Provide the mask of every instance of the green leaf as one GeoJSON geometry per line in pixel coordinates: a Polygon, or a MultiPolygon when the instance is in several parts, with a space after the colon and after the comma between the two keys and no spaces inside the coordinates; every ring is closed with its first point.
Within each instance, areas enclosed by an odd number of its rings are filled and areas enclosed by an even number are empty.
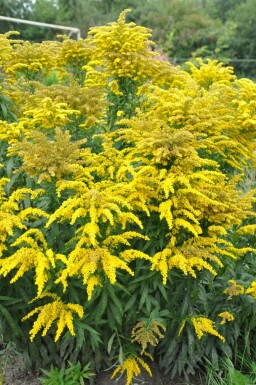
{"type": "Polygon", "coordinates": [[[2,110],[2,114],[5,120],[7,119],[8,113],[7,107],[6,107],[4,103],[0,103],[0,106],[2,110]]]}
{"type": "Polygon", "coordinates": [[[4,306],[0,304],[0,311],[6,320],[13,332],[15,336],[19,336],[20,334],[19,327],[17,323],[15,321],[13,317],[12,317],[10,313],[4,306]]]}
{"type": "Polygon", "coordinates": [[[107,307],[108,303],[108,295],[106,291],[103,291],[102,294],[102,296],[99,302],[96,306],[94,312],[95,318],[95,322],[97,323],[99,322],[107,307]]]}
{"type": "Polygon", "coordinates": [[[241,373],[240,371],[233,369],[229,374],[231,382],[230,385],[246,385],[247,381],[247,380],[246,376],[241,373]]]}
{"type": "Polygon", "coordinates": [[[138,293],[134,293],[128,301],[125,306],[124,311],[125,312],[129,311],[129,310],[133,309],[134,303],[135,303],[138,296],[138,293]]]}
{"type": "Polygon", "coordinates": [[[158,289],[159,289],[163,297],[166,301],[166,302],[168,301],[168,297],[167,292],[165,286],[161,283],[158,284],[158,289]]]}
{"type": "Polygon", "coordinates": [[[122,346],[120,346],[119,351],[118,360],[121,365],[123,364],[124,358],[123,350],[122,346]]]}
{"type": "Polygon", "coordinates": [[[115,306],[115,305],[112,301],[109,305],[108,312],[108,314],[112,313],[111,319],[114,319],[116,323],[120,326],[122,325],[122,313],[120,313],[119,308],[115,306]]]}
{"type": "Polygon", "coordinates": [[[107,346],[107,350],[108,354],[110,354],[112,347],[114,339],[116,335],[116,331],[115,333],[113,333],[108,342],[107,346]]]}
{"type": "Polygon", "coordinates": [[[141,309],[145,302],[148,295],[149,288],[148,285],[144,285],[143,289],[142,290],[141,296],[139,304],[139,309],[141,309]]]}
{"type": "Polygon", "coordinates": [[[108,293],[113,302],[115,306],[118,310],[120,314],[123,314],[123,309],[122,305],[120,301],[116,295],[114,288],[114,286],[110,285],[109,284],[107,288],[108,292],[108,293]]]}
{"type": "Polygon", "coordinates": [[[10,177],[11,176],[14,165],[14,158],[12,157],[6,162],[5,166],[7,177],[10,177]]]}

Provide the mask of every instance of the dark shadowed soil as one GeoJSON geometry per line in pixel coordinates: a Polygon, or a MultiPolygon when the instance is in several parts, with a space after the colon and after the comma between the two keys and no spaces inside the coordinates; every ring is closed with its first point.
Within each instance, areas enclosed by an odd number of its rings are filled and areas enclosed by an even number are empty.
{"type": "MultiPolygon", "coordinates": [[[[132,385],[200,385],[201,383],[200,379],[196,380],[196,378],[188,382],[184,380],[176,379],[171,379],[167,376],[162,376],[156,373],[152,378],[146,373],[144,373],[134,380],[132,385]]],[[[38,380],[39,374],[28,373],[24,374],[14,368],[9,370],[4,377],[3,385],[42,385],[42,383],[38,380]]],[[[101,373],[96,376],[95,383],[94,385],[126,385],[125,377],[120,378],[116,378],[111,380],[111,372],[106,371],[101,373]]],[[[0,382],[1,385],[1,379],[0,382]]]]}
{"type": "MultiPolygon", "coordinates": [[[[41,381],[39,381],[39,377],[43,377],[42,373],[33,373],[26,370],[24,361],[22,355],[17,352],[8,356],[0,354],[0,364],[1,368],[0,373],[0,385],[42,385],[41,381]]],[[[139,377],[134,379],[132,385],[204,385],[200,375],[196,376],[188,381],[176,378],[171,380],[170,376],[165,376],[161,374],[156,364],[151,363],[151,368],[153,375],[151,378],[145,370],[142,371],[139,377]]],[[[103,371],[96,376],[95,379],[94,385],[125,385],[126,381],[126,377],[124,376],[111,379],[111,376],[113,372],[113,367],[112,369],[103,371]]],[[[88,381],[84,383],[88,384],[88,381]]]]}

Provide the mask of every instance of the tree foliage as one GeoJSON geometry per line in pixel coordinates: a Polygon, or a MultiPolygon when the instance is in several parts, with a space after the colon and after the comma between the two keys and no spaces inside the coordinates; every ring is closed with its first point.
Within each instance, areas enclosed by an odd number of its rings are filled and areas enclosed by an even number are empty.
{"type": "MultiPolygon", "coordinates": [[[[2,15],[24,18],[44,22],[79,27],[84,38],[86,36],[90,27],[103,25],[118,17],[119,13],[125,8],[133,8],[133,14],[127,18],[153,30],[153,36],[158,48],[164,51],[165,55],[176,63],[177,61],[182,63],[189,58],[198,56],[216,58],[232,64],[241,75],[255,76],[254,69],[255,49],[254,38],[255,32],[253,27],[255,23],[255,2],[251,0],[170,0],[144,0],[127,0],[123,1],[117,0],[59,0],[51,1],[47,0],[25,1],[16,0],[11,2],[4,0],[0,0],[2,15]]],[[[32,41],[41,41],[45,39],[54,39],[57,31],[15,24],[10,22],[0,22],[0,32],[17,29],[22,33],[22,38],[32,41]]]]}

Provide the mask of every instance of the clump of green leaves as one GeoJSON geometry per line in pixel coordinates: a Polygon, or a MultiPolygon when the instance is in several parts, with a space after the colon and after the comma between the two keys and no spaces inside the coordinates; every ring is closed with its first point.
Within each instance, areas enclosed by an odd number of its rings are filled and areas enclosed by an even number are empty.
{"type": "Polygon", "coordinates": [[[240,360],[240,364],[235,367],[231,360],[227,356],[224,360],[223,358],[221,367],[217,370],[209,360],[206,360],[207,375],[206,380],[207,385],[254,385],[256,382],[256,362],[252,360],[244,360],[242,357],[240,360]]]}
{"type": "Polygon", "coordinates": [[[71,362],[68,362],[68,368],[62,367],[59,369],[52,365],[50,370],[41,369],[42,373],[46,376],[39,379],[42,385],[81,385],[85,384],[84,380],[88,380],[94,376],[94,374],[90,368],[90,362],[82,368],[80,362],[76,364],[72,364],[71,362]]]}

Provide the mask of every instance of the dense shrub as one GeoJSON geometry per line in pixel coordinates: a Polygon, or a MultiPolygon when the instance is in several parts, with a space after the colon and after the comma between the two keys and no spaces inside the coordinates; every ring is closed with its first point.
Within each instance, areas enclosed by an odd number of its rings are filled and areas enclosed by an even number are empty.
{"type": "Polygon", "coordinates": [[[132,23],[126,24],[124,11],[115,23],[91,29],[86,40],[73,41],[66,38],[61,42],[46,42],[39,44],[10,40],[9,34],[0,36],[2,84],[0,100],[6,100],[9,114],[2,114],[0,122],[1,152],[1,257],[0,261],[2,312],[3,327],[16,333],[11,336],[33,364],[46,367],[50,363],[62,364],[68,360],[89,363],[97,370],[117,362],[114,374],[126,372],[128,385],[143,367],[151,374],[149,358],[154,358],[166,372],[189,374],[202,362],[202,357],[207,356],[217,363],[221,351],[231,356],[238,343],[250,350],[249,333],[255,336],[254,325],[256,287],[253,275],[253,245],[248,244],[247,233],[254,233],[254,190],[245,186],[245,172],[253,168],[255,160],[256,84],[246,79],[237,79],[232,70],[215,61],[187,63],[187,72],[160,60],[151,49],[150,31],[132,23]]]}

